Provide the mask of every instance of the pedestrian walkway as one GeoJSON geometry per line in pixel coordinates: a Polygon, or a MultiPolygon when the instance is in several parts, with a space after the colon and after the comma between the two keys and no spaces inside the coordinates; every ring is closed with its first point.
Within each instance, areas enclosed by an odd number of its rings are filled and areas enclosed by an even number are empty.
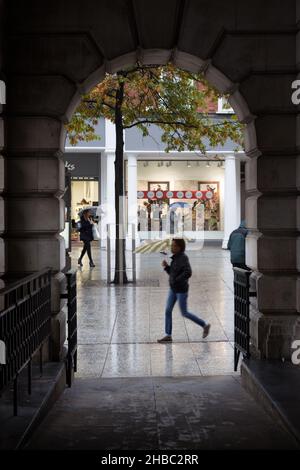
{"type": "Polygon", "coordinates": [[[27,448],[38,450],[137,450],[232,449],[295,449],[296,445],[292,437],[283,430],[278,423],[269,417],[254,400],[244,390],[236,377],[219,376],[217,377],[171,377],[77,379],[72,389],[67,389],[33,437],[27,448]]]}
{"type": "MultiPolygon", "coordinates": [[[[157,344],[156,340],[164,333],[164,309],[168,286],[167,276],[160,267],[162,256],[157,254],[139,256],[137,260],[138,285],[116,286],[107,286],[105,282],[105,251],[94,248],[94,259],[97,267],[90,270],[86,259],[83,269],[78,272],[78,310],[79,340],[78,371],[72,388],[66,390],[28,444],[29,449],[133,450],[236,449],[294,449],[297,445],[292,437],[281,427],[280,423],[271,418],[241,386],[239,373],[233,373],[233,276],[228,254],[217,246],[188,252],[193,270],[190,292],[190,310],[212,323],[211,335],[203,341],[201,328],[181,317],[177,307],[174,311],[173,344],[157,344]]],[[[74,267],[80,251],[78,246],[72,252],[74,267]]]]}
{"type": "MultiPolygon", "coordinates": [[[[90,269],[86,258],[83,268],[78,271],[78,321],[79,365],[77,377],[127,377],[168,376],[199,376],[233,374],[233,342],[234,337],[233,324],[234,311],[233,298],[233,275],[228,252],[214,246],[201,249],[191,243],[192,250],[187,251],[193,270],[193,274],[190,284],[189,310],[211,324],[211,333],[207,339],[202,340],[202,328],[181,316],[177,305],[173,313],[173,344],[157,344],[157,339],[164,335],[164,312],[168,286],[168,277],[161,267],[163,256],[159,254],[137,255],[137,287],[131,284],[122,286],[106,286],[106,251],[93,247],[96,268],[90,269]]],[[[76,267],[81,245],[77,245],[72,252],[73,266],[76,267]]]]}

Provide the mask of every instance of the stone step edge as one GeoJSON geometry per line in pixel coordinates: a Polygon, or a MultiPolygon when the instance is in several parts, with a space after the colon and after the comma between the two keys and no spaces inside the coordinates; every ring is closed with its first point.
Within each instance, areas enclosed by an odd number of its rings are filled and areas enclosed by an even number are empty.
{"type": "Polygon", "coordinates": [[[284,429],[287,432],[294,438],[298,445],[300,445],[300,432],[295,428],[277,402],[273,400],[273,399],[269,393],[255,375],[254,373],[247,364],[244,359],[241,364],[241,382],[243,387],[262,407],[272,418],[279,422],[279,423],[284,429]]]}
{"type": "Polygon", "coordinates": [[[29,441],[33,434],[48,414],[57,400],[58,400],[66,388],[66,361],[64,360],[58,363],[58,370],[40,406],[33,416],[30,422],[20,438],[14,450],[22,450],[26,445],[29,441]]]}

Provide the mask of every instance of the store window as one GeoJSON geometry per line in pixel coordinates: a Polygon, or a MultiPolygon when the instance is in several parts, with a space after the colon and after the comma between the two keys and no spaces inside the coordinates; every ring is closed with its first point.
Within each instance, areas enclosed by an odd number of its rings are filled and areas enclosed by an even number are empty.
{"type": "MultiPolygon", "coordinates": [[[[220,200],[219,181],[206,181],[188,180],[185,189],[175,190],[169,190],[169,182],[163,181],[147,181],[148,190],[139,190],[137,194],[138,202],[138,218],[139,222],[138,231],[165,231],[167,226],[168,217],[171,214],[175,217],[183,218],[188,230],[220,231],[220,200]],[[197,218],[200,214],[203,219],[200,225],[197,218]]],[[[179,180],[177,186],[182,187],[182,180],[179,180]]]]}
{"type": "Polygon", "coordinates": [[[204,206],[204,231],[216,231],[220,230],[220,203],[219,182],[198,181],[198,190],[202,192],[206,190],[206,199],[202,202],[204,206]]]}
{"type": "Polygon", "coordinates": [[[79,212],[86,207],[97,206],[99,205],[99,201],[98,197],[99,193],[99,185],[98,181],[94,180],[86,179],[79,179],[72,179],[71,186],[71,192],[72,196],[71,205],[71,210],[72,228],[73,226],[72,235],[72,240],[76,240],[78,238],[78,234],[75,229],[75,223],[80,217],[79,212]]]}

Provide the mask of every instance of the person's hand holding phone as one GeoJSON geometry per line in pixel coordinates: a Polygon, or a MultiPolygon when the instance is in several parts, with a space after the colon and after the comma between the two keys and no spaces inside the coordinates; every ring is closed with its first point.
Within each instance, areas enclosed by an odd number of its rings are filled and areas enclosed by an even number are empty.
{"type": "Polygon", "coordinates": [[[162,262],[162,266],[164,269],[167,265],[168,267],[168,264],[166,260],[163,260],[162,262]]]}

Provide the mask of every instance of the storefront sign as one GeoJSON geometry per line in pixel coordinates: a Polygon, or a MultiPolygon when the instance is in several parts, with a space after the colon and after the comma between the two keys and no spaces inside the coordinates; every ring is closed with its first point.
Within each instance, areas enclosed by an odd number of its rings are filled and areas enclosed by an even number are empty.
{"type": "Polygon", "coordinates": [[[207,200],[212,199],[214,195],[213,191],[192,191],[188,190],[172,191],[148,191],[137,191],[137,198],[140,199],[194,199],[198,199],[207,200]]]}
{"type": "Polygon", "coordinates": [[[73,177],[72,175],[72,181],[98,181],[98,178],[94,177],[75,177],[77,176],[73,177]]]}

